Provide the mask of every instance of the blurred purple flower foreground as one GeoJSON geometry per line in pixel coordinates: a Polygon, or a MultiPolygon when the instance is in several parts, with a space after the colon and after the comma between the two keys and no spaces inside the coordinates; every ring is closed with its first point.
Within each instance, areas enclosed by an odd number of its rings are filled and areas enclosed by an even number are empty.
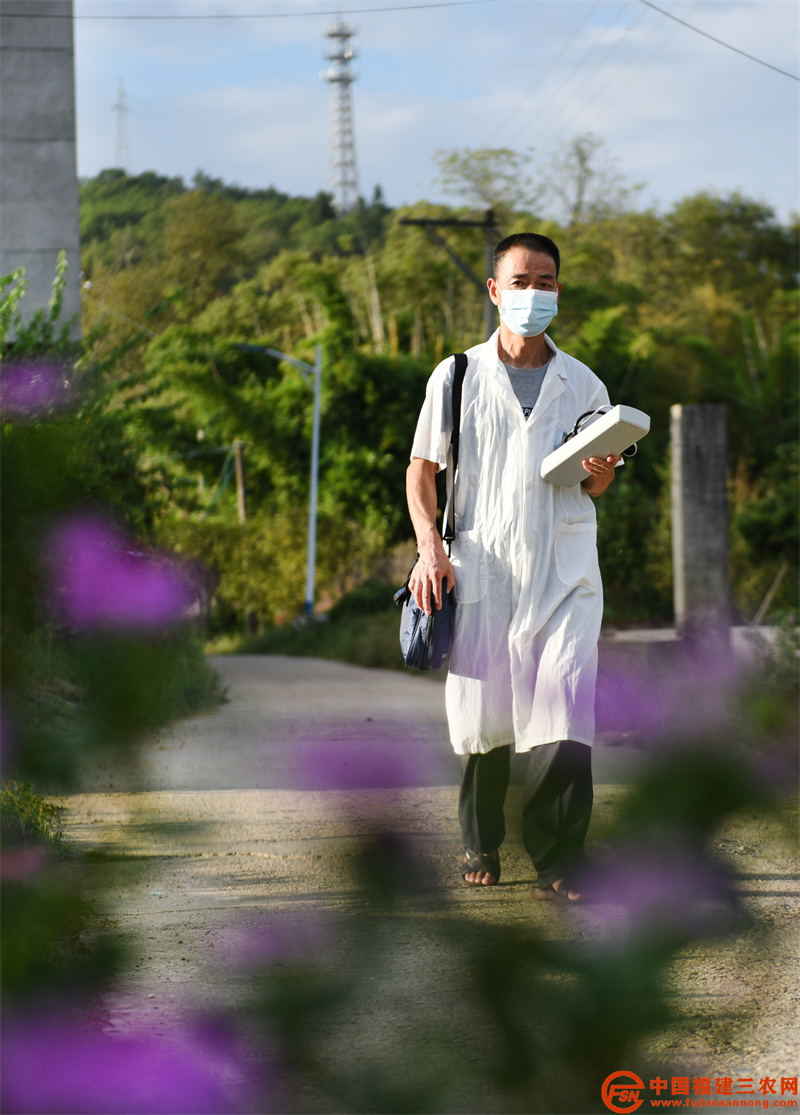
{"type": "Polygon", "coordinates": [[[220,1115],[236,1110],[214,1071],[225,1069],[227,1051],[211,1047],[207,1039],[162,1042],[149,1038],[119,1038],[78,1028],[66,1020],[60,1025],[48,1018],[4,1024],[0,1060],[2,1067],[2,1111],[8,1115],[166,1115],[220,1115]]]}
{"type": "MultiPolygon", "coordinates": [[[[632,851],[593,871],[589,889],[593,903],[621,907],[626,911],[629,936],[650,936],[664,933],[695,934],[711,930],[720,920],[720,902],[729,916],[736,907],[736,897],[726,873],[721,867],[695,853],[649,851],[632,851]]],[[[620,936],[616,920],[612,915],[608,920],[618,943],[623,943],[625,935],[620,936]]]]}
{"type": "Polygon", "coordinates": [[[64,367],[56,363],[39,360],[8,364],[0,366],[0,410],[5,418],[34,418],[40,416],[46,411],[63,407],[68,400],[68,384],[64,367]]]}
{"type": "Polygon", "coordinates": [[[44,846],[20,848],[7,848],[0,852],[0,881],[5,882],[22,882],[36,879],[48,865],[50,861],[50,855],[44,846]]]}
{"type": "Polygon", "coordinates": [[[287,963],[313,963],[337,938],[337,928],[331,920],[317,913],[292,911],[276,911],[268,914],[257,913],[220,932],[213,943],[215,958],[236,969],[252,969],[287,963]]]}
{"type": "Polygon", "coordinates": [[[735,705],[736,698],[746,676],[746,667],[730,654],[709,652],[669,659],[653,664],[601,672],[597,686],[598,719],[602,727],[631,733],[643,743],[670,746],[685,740],[711,736],[726,724],[735,705]]]}
{"type": "Polygon", "coordinates": [[[80,628],[115,627],[138,629],[161,628],[189,616],[193,593],[187,577],[169,560],[133,550],[121,532],[100,519],[86,516],[63,521],[51,534],[48,555],[55,609],[65,624],[80,628]]]}
{"type": "Polygon", "coordinates": [[[437,783],[428,781],[441,773],[436,764],[435,748],[426,737],[417,735],[417,728],[412,724],[382,719],[376,723],[370,719],[366,722],[344,721],[297,740],[292,750],[290,767],[296,786],[306,790],[396,789],[437,783]]]}

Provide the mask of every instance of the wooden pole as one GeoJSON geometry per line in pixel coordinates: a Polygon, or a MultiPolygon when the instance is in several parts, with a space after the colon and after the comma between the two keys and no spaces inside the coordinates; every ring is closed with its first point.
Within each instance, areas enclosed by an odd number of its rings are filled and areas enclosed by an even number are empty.
{"type": "Polygon", "coordinates": [[[487,340],[497,328],[497,311],[489,296],[485,280],[493,276],[493,254],[494,242],[497,234],[494,212],[490,209],[485,211],[484,217],[481,221],[455,218],[403,218],[398,222],[402,225],[416,225],[424,227],[430,239],[439,246],[443,248],[468,279],[474,283],[482,296],[483,307],[482,318],[484,336],[487,340]],[[435,230],[441,227],[472,227],[484,229],[484,280],[480,279],[443,238],[435,230]]]}
{"type": "Polygon", "coordinates": [[[789,563],[784,560],[775,578],[751,623],[755,627],[760,626],[785,575],[788,571],[789,567],[789,563]]]}
{"type": "MultiPolygon", "coordinates": [[[[496,234],[493,211],[489,208],[485,215],[484,254],[484,261],[485,281],[494,276],[494,270],[493,256],[496,234]]],[[[486,285],[484,291],[484,338],[488,340],[495,331],[497,324],[497,308],[492,301],[486,285]]]]}
{"type": "Polygon", "coordinates": [[[239,522],[243,524],[246,520],[246,499],[245,486],[244,455],[243,444],[242,440],[237,438],[234,443],[237,497],[237,505],[239,522]]]}

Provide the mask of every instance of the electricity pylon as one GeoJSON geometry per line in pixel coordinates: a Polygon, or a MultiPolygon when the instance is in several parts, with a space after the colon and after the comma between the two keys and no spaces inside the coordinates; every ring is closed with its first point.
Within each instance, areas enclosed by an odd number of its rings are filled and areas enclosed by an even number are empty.
{"type": "Polygon", "coordinates": [[[358,189],[353,120],[351,86],[357,75],[351,71],[350,64],[357,54],[348,43],[356,32],[340,18],[324,33],[332,42],[326,57],[332,65],[321,75],[333,88],[331,108],[331,127],[329,153],[328,186],[333,196],[333,205],[339,217],[351,211],[358,203],[358,189]]]}
{"type": "Polygon", "coordinates": [[[113,107],[115,115],[115,166],[128,172],[128,161],[129,155],[128,142],[127,115],[130,110],[127,103],[122,76],[118,80],[118,88],[117,99],[113,107]]]}

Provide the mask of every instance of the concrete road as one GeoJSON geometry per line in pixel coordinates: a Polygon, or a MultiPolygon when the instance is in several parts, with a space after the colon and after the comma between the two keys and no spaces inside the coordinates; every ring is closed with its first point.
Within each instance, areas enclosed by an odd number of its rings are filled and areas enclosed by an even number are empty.
{"type": "MultiPolygon", "coordinates": [[[[233,656],[214,659],[230,698],[218,711],[174,724],[143,746],[139,772],[103,768],[86,773],[82,792],[64,800],[70,837],[81,846],[105,853],[88,868],[88,885],[103,905],[108,926],[130,950],[130,964],[104,1001],[109,1032],[169,1034],[197,1009],[234,1008],[250,990],[248,978],[228,963],[237,941],[248,940],[263,917],[284,916],[299,927],[316,917],[335,921],[364,905],[353,869],[365,838],[384,832],[399,834],[421,873],[427,898],[392,928],[391,965],[373,982],[360,1011],[340,1023],[350,1053],[384,1073],[408,1035],[409,1017],[452,1028],[452,1005],[463,991],[463,974],[427,928],[438,913],[475,925],[536,926],[544,937],[585,947],[614,935],[615,915],[589,907],[565,910],[529,899],[533,871],[520,846],[517,820],[519,787],[510,789],[502,882],[498,887],[464,889],[458,873],[459,836],[456,818],[458,763],[447,744],[442,684],[427,677],[375,671],[323,660],[233,656]]],[[[680,1062],[711,1074],[797,1076],[796,916],[800,905],[800,870],[779,829],[743,817],[734,819],[719,839],[720,853],[734,866],[755,931],[693,946],[677,957],[668,976],[675,1001],[696,1020],[696,1029],[668,1028],[648,1043],[649,1064],[680,1062]]],[[[637,753],[608,739],[595,750],[596,801],[592,834],[602,834],[642,760],[637,753]]],[[[501,1112],[503,1100],[484,1087],[479,1101],[467,1081],[452,1110],[501,1112]]],[[[328,936],[314,947],[335,966],[338,946],[328,936]]],[[[323,1110],[311,1098],[305,1110],[323,1110]]]]}
{"type": "MultiPolygon", "coordinates": [[[[82,788],[87,792],[267,790],[351,789],[386,786],[458,786],[460,763],[449,744],[444,703],[444,675],[372,670],[328,660],[274,656],[219,656],[209,659],[225,684],[229,701],[212,714],[189,718],[170,726],[138,750],[139,765],[135,771],[113,766],[96,766],[82,774],[82,788]]],[[[619,742],[614,733],[601,734],[593,759],[596,784],[631,782],[639,756],[634,750],[606,745],[619,742]]]]}

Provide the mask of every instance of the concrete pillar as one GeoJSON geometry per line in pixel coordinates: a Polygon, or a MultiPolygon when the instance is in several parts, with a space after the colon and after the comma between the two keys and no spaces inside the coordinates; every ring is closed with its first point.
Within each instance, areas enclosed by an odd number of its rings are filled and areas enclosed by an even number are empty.
{"type": "Polygon", "coordinates": [[[723,405],[673,405],[671,409],[671,469],[675,623],[680,634],[703,641],[728,639],[730,616],[730,592],[726,460],[726,411],[723,405]]]}
{"type": "Polygon", "coordinates": [[[23,265],[26,270],[27,290],[20,307],[25,321],[49,302],[58,254],[65,250],[69,267],[61,321],[78,314],[73,336],[80,337],[80,239],[78,183],[76,165],[76,131],[72,0],[2,0],[0,7],[0,275],[6,275],[23,265]]]}

